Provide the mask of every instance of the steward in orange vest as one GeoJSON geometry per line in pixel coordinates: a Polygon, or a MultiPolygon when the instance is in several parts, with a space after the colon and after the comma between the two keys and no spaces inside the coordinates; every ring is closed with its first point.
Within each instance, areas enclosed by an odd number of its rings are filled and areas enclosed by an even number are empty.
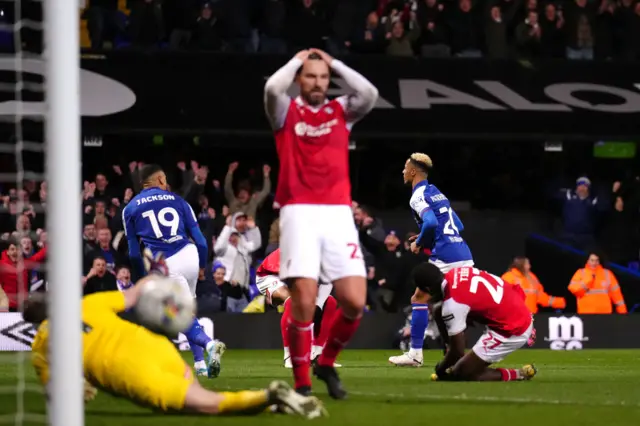
{"type": "Polygon", "coordinates": [[[544,307],[549,307],[557,309],[563,309],[567,306],[564,298],[551,296],[547,294],[535,274],[531,271],[531,267],[529,259],[525,257],[515,257],[508,272],[502,275],[503,281],[513,285],[519,285],[525,293],[525,303],[531,313],[538,313],[538,305],[544,307]]]}
{"type": "Polygon", "coordinates": [[[577,270],[572,279],[568,287],[569,291],[575,295],[577,299],[577,314],[612,314],[612,303],[616,308],[616,312],[620,314],[624,314],[628,313],[619,284],[614,274],[609,270],[604,268],[600,263],[600,259],[598,255],[591,253],[584,268],[577,270]]]}

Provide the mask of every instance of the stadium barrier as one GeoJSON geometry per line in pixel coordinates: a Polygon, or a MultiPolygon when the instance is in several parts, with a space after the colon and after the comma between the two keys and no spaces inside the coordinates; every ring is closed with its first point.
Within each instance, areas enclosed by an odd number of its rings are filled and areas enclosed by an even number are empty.
{"type": "MultiPolygon", "coordinates": [[[[537,275],[544,287],[546,292],[552,295],[565,297],[567,301],[566,311],[576,311],[576,297],[568,291],[569,282],[577,270],[585,267],[587,253],[576,249],[540,235],[532,234],[527,237],[525,243],[527,257],[531,260],[533,267],[533,272],[537,275]]],[[[640,303],[640,273],[614,264],[604,265],[613,272],[619,282],[624,299],[628,309],[632,309],[635,305],[640,303]]]]}
{"type": "MultiPolygon", "coordinates": [[[[559,350],[640,348],[640,341],[637,337],[637,331],[640,327],[640,315],[562,315],[540,314],[535,317],[538,338],[533,348],[559,350]]],[[[204,316],[200,319],[208,335],[213,335],[215,326],[216,337],[224,341],[230,349],[281,349],[280,324],[280,316],[276,313],[264,314],[218,314],[211,316],[204,316]]],[[[404,325],[406,318],[401,314],[382,314],[373,313],[365,315],[358,331],[349,347],[355,349],[391,349],[399,329],[404,325]]],[[[21,315],[16,313],[0,313],[0,351],[28,351],[35,334],[34,325],[23,321],[21,315]]],[[[469,348],[473,345],[483,331],[481,327],[472,327],[468,334],[469,348]]],[[[174,341],[181,350],[188,350],[188,345],[183,336],[174,341]]]]}

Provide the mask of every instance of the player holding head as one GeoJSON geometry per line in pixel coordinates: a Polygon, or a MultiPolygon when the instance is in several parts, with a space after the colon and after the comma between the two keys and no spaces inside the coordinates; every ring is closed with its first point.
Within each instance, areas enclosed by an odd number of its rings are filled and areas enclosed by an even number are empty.
{"type": "MultiPolygon", "coordinates": [[[[414,218],[420,229],[420,234],[412,239],[411,248],[412,252],[417,254],[424,249],[430,256],[429,261],[435,265],[444,273],[456,267],[473,266],[474,264],[470,250],[460,233],[464,228],[462,223],[451,207],[449,200],[438,188],[428,182],[428,177],[433,165],[431,158],[427,155],[422,153],[414,153],[407,159],[403,172],[404,184],[411,184],[412,190],[410,204],[414,218]]],[[[398,366],[409,366],[420,367],[423,362],[423,348],[425,332],[429,323],[429,314],[427,304],[427,295],[417,287],[411,301],[412,305],[411,328],[411,348],[407,353],[389,358],[389,362],[398,366]]]]}
{"type": "Polygon", "coordinates": [[[436,307],[433,314],[442,334],[448,342],[447,352],[444,358],[436,367],[432,380],[475,381],[499,381],[528,380],[534,377],[537,372],[533,365],[526,365],[520,369],[489,368],[490,365],[502,361],[506,356],[535,339],[535,332],[532,315],[525,304],[523,291],[519,286],[505,285],[502,279],[487,272],[470,267],[455,268],[444,274],[433,264],[425,262],[412,270],[412,278],[417,286],[426,296],[428,303],[436,307]],[[470,317],[487,326],[485,332],[471,350],[465,354],[466,341],[464,332],[470,317]]]}
{"type": "MultiPolygon", "coordinates": [[[[258,268],[256,272],[257,277],[256,284],[261,294],[265,295],[267,302],[273,306],[284,304],[284,310],[281,319],[281,330],[284,348],[284,363],[286,368],[293,368],[290,353],[288,330],[291,313],[290,293],[285,283],[279,279],[280,263],[280,248],[268,255],[258,268]]],[[[332,284],[319,282],[319,287],[316,302],[316,311],[314,317],[314,339],[312,348],[311,359],[315,360],[321,353],[326,342],[337,307],[337,301],[331,294],[333,288],[332,284]]],[[[334,367],[340,367],[340,364],[334,363],[334,367]]]]}
{"type": "MultiPolygon", "coordinates": [[[[139,277],[145,274],[140,247],[140,242],[154,254],[164,253],[170,275],[195,297],[198,278],[203,276],[207,258],[207,242],[198,226],[196,217],[190,205],[179,196],[167,190],[167,177],[159,165],[145,165],[139,173],[143,190],[134,197],[123,210],[122,215],[131,261],[139,277]]],[[[184,333],[189,343],[194,357],[196,374],[202,376],[217,377],[220,371],[220,357],[225,349],[224,344],[209,338],[195,317],[192,326],[184,333]],[[207,363],[204,354],[205,350],[207,355],[207,363]]]]}
{"type": "MultiPolygon", "coordinates": [[[[193,376],[191,370],[171,341],[164,336],[155,334],[143,327],[121,319],[117,314],[135,306],[142,288],[148,281],[169,279],[155,275],[151,275],[142,279],[133,287],[122,292],[116,291],[98,293],[84,297],[82,305],[83,349],[83,370],[90,383],[85,382],[85,400],[92,400],[97,392],[93,386],[141,405],[164,411],[220,415],[237,414],[258,414],[273,405],[278,406],[279,411],[298,414],[311,418],[326,414],[322,405],[316,398],[300,396],[284,383],[276,381],[272,382],[267,389],[257,391],[215,392],[203,388],[193,376]]],[[[49,380],[48,348],[49,342],[45,300],[41,297],[27,301],[23,315],[26,322],[41,323],[32,345],[32,361],[40,381],[46,388],[49,380]]]]}
{"type": "Polygon", "coordinates": [[[280,276],[289,286],[291,294],[291,316],[288,334],[296,389],[304,395],[311,391],[311,380],[309,376],[313,323],[318,290],[317,279],[322,275],[333,283],[340,308],[330,329],[327,342],[314,367],[314,374],[326,383],[332,398],[342,399],[347,396],[333,366],[337,356],[356,331],[365,306],[366,292],[365,268],[351,211],[351,189],[349,177],[349,136],[353,125],[373,108],[379,95],[377,89],[361,75],[320,49],[303,50],[271,76],[265,86],[264,96],[265,110],[274,132],[280,165],[276,202],[281,207],[280,222],[281,269],[280,276]],[[353,90],[353,94],[332,100],[326,99],[332,71],[338,73],[353,90]],[[287,90],[295,80],[300,90],[300,96],[294,99],[288,97],[287,90]]]}

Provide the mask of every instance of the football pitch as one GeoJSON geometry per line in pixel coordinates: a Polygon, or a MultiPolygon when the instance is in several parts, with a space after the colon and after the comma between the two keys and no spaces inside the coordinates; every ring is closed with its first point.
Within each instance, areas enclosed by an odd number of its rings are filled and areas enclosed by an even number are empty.
{"type": "MultiPolygon", "coordinates": [[[[511,356],[504,365],[515,367],[534,361],[539,370],[538,376],[530,382],[488,383],[444,383],[430,382],[429,377],[441,353],[437,351],[426,351],[425,367],[419,369],[394,367],[386,363],[388,356],[398,354],[394,351],[364,351],[346,350],[339,360],[344,366],[339,372],[350,394],[348,400],[335,402],[329,399],[323,383],[314,381],[314,391],[326,404],[330,417],[309,421],[318,425],[378,425],[389,426],[428,425],[449,426],[458,425],[491,426],[501,425],[586,426],[634,425],[640,423],[640,351],[624,350],[595,350],[573,351],[523,350],[511,356]]],[[[227,425],[284,425],[306,423],[305,419],[289,416],[266,414],[251,418],[241,417],[216,418],[158,414],[135,406],[129,402],[100,393],[96,399],[86,405],[86,425],[116,425],[139,426],[178,425],[182,426],[227,425]]],[[[213,389],[232,390],[264,387],[273,379],[291,380],[291,371],[282,367],[281,351],[247,351],[230,349],[224,356],[222,375],[215,380],[201,379],[202,384],[213,389]]],[[[15,363],[16,355],[6,354],[0,355],[0,416],[4,419],[16,409],[16,394],[7,391],[17,389],[19,366],[15,363]]],[[[26,364],[26,392],[23,399],[26,412],[44,415],[45,411],[43,397],[34,391],[37,384],[32,368],[26,364]]],[[[22,424],[29,425],[41,424],[26,418],[22,424]]]]}

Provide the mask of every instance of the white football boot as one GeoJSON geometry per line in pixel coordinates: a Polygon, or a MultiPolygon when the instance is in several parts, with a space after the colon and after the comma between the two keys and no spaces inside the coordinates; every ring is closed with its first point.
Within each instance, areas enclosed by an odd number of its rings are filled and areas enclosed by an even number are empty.
{"type": "Polygon", "coordinates": [[[203,361],[199,361],[194,363],[194,369],[196,376],[204,377],[208,377],[208,371],[207,364],[203,361]]]}
{"type": "Polygon", "coordinates": [[[421,367],[423,364],[423,356],[421,352],[410,351],[398,356],[393,356],[389,358],[389,363],[397,366],[404,367],[421,367]]]}

